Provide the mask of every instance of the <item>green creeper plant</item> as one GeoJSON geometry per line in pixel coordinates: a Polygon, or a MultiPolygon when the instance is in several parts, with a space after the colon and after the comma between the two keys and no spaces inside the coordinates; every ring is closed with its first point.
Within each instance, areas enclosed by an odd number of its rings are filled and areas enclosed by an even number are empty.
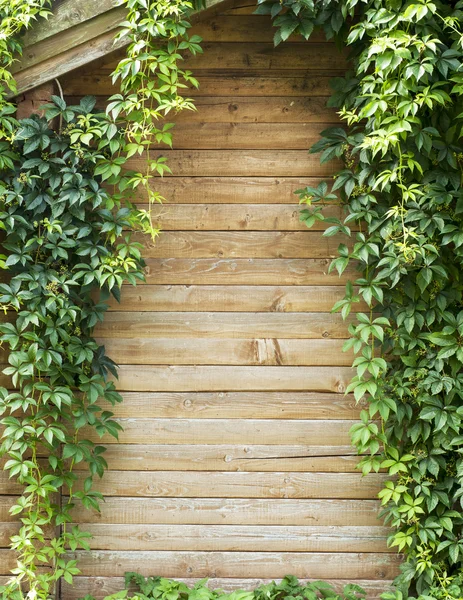
{"type": "Polygon", "coordinates": [[[348,236],[330,267],[342,274],[351,263],[358,265],[358,276],[347,285],[345,297],[335,305],[345,319],[360,298],[370,309],[356,314],[345,349],[355,350],[355,375],[347,391],[368,400],[368,408],[361,411],[361,422],[352,428],[352,441],[362,456],[360,466],[364,474],[382,469],[390,475],[380,494],[385,522],[394,527],[388,544],[404,553],[406,558],[394,590],[383,598],[400,600],[409,593],[417,593],[422,598],[462,598],[463,536],[463,369],[463,230],[462,149],[463,89],[463,3],[434,0],[281,0],[259,0],[257,13],[271,14],[277,27],[276,44],[297,32],[308,38],[313,28],[321,25],[329,38],[335,36],[349,47],[353,72],[333,81],[334,93],[329,104],[338,107],[345,126],[325,130],[311,152],[321,152],[321,162],[335,159],[342,164],[329,194],[327,184],[297,191],[306,207],[301,217],[309,227],[317,220],[327,220],[326,236],[342,233],[348,236]],[[334,201],[336,191],[347,216],[341,220],[323,218],[322,205],[334,201]]]}
{"type": "Polygon", "coordinates": [[[119,300],[123,283],[135,284],[144,279],[142,244],[131,237],[135,231],[157,237],[150,210],[137,208],[132,199],[144,188],[149,207],[162,198],[152,189],[153,178],[169,170],[163,158],[152,159],[149,152],[157,144],[170,145],[172,125],[163,123],[169,113],[193,108],[192,102],[180,94],[189,84],[198,85],[190,73],[179,68],[183,53],[200,51],[199,38],[189,37],[187,16],[194,8],[188,0],[127,0],[128,15],[118,36],[128,36],[128,50],[112,76],[120,85],[121,93],[112,97],[104,113],[95,107],[95,99],[86,96],[77,106],[68,106],[62,97],[53,96],[43,118],[35,116],[18,122],[13,118],[14,106],[5,101],[7,86],[14,92],[14,84],[8,69],[15,51],[21,48],[14,35],[35,16],[44,16],[46,2],[0,1],[0,46],[5,48],[5,68],[0,75],[6,86],[0,97],[0,134],[5,140],[0,147],[0,228],[3,234],[1,244],[5,252],[1,267],[7,270],[7,283],[0,283],[0,303],[9,318],[0,324],[0,342],[9,350],[8,367],[2,372],[11,379],[13,391],[0,387],[0,410],[3,432],[0,452],[6,459],[4,468],[23,490],[10,512],[20,518],[21,528],[11,540],[18,557],[10,582],[0,590],[4,600],[50,599],[61,576],[68,584],[79,571],[76,560],[67,553],[80,548],[88,549],[88,535],[72,524],[72,510],[77,502],[96,510],[102,496],[93,489],[94,478],[102,476],[107,465],[103,455],[105,448],[94,440],[106,434],[117,437],[120,426],[112,418],[111,407],[122,400],[112,380],[117,377],[117,367],[93,338],[94,327],[103,320],[110,294],[119,300]],[[132,169],[134,156],[142,156],[143,172],[132,169]]]}
{"type": "MultiPolygon", "coordinates": [[[[260,586],[253,590],[237,590],[227,593],[220,589],[210,589],[207,585],[207,579],[200,580],[191,588],[182,582],[159,577],[144,577],[136,573],[128,572],[125,576],[126,589],[106,597],[105,600],[256,600],[365,600],[367,594],[360,586],[353,584],[344,585],[342,592],[337,592],[332,585],[322,581],[315,581],[308,583],[300,582],[296,577],[288,575],[284,577],[280,583],[271,582],[260,586]]],[[[87,595],[83,600],[96,600],[91,596],[87,595]]]]}

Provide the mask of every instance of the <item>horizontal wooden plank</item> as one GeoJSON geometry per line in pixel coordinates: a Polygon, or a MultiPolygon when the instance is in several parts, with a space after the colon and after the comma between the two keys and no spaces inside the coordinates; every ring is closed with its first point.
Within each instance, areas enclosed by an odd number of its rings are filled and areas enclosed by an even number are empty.
{"type": "Polygon", "coordinates": [[[270,259],[305,258],[334,258],[338,256],[337,250],[341,242],[351,246],[349,238],[341,234],[324,238],[322,232],[297,231],[166,231],[153,242],[148,236],[141,234],[131,236],[133,240],[142,243],[144,247],[143,256],[147,258],[262,258],[270,259]]]}
{"type": "MultiPolygon", "coordinates": [[[[10,571],[18,566],[17,559],[18,555],[14,552],[8,549],[0,549],[0,576],[8,576],[8,579],[12,577],[10,571]]],[[[36,571],[37,575],[43,573],[47,571],[46,567],[39,566],[36,571]]]]}
{"type": "Polygon", "coordinates": [[[193,577],[282,577],[289,572],[298,577],[335,578],[354,578],[389,579],[398,574],[398,567],[400,563],[400,556],[393,554],[346,553],[324,553],[220,552],[197,552],[141,551],[135,552],[89,551],[70,555],[79,558],[79,566],[84,576],[109,576],[120,575],[126,571],[137,571],[144,575],[150,575],[154,573],[167,577],[178,577],[187,574],[193,577]]]}
{"type": "MultiPolygon", "coordinates": [[[[123,290],[121,303],[112,298],[108,302],[111,311],[137,312],[292,312],[329,312],[337,301],[344,297],[345,290],[344,286],[234,286],[222,285],[214,286],[146,285],[135,288],[126,286],[123,290]]],[[[353,312],[366,310],[366,304],[356,302],[353,306],[353,312]]]]}
{"type": "MultiPolygon", "coordinates": [[[[242,96],[232,97],[214,96],[210,97],[200,96],[195,99],[196,111],[181,111],[175,118],[175,123],[194,123],[197,127],[203,123],[221,123],[236,124],[243,123],[260,124],[264,123],[277,125],[268,129],[268,136],[272,137],[272,131],[278,130],[278,124],[316,124],[306,128],[307,148],[319,138],[319,132],[331,124],[339,124],[340,120],[334,108],[327,107],[328,97],[308,96],[288,96],[280,97],[242,96]]],[[[290,131],[285,141],[280,135],[275,134],[285,148],[291,148],[290,131]]],[[[252,133],[252,129],[248,129],[248,135],[252,133]]],[[[256,136],[260,132],[256,127],[256,136]]]]}
{"type": "MultiPolygon", "coordinates": [[[[10,508],[16,503],[17,499],[15,496],[10,496],[0,495],[0,522],[6,523],[15,520],[15,517],[12,517],[10,513],[10,508]]],[[[5,492],[1,489],[2,494],[5,492]]]]}
{"type": "MultiPolygon", "coordinates": [[[[321,420],[310,420],[222,419],[143,419],[131,417],[117,420],[124,430],[119,433],[119,441],[124,444],[186,444],[253,444],[276,445],[274,452],[278,452],[279,445],[289,442],[296,445],[331,446],[349,446],[350,440],[349,431],[354,421],[332,420],[328,424],[321,420]]],[[[85,434],[95,442],[100,439],[96,431],[86,429],[85,434]]],[[[118,442],[112,436],[103,437],[105,444],[113,444],[118,442]]],[[[279,467],[275,463],[275,471],[279,467]]]]}
{"type": "MultiPolygon", "coordinates": [[[[277,96],[309,96],[313,97],[320,96],[327,97],[331,95],[332,91],[330,84],[332,77],[314,71],[268,70],[227,71],[211,73],[207,68],[196,69],[194,74],[199,82],[199,88],[190,88],[186,94],[194,98],[205,96],[214,96],[218,97],[229,96],[239,97],[250,96],[272,97],[277,96]]],[[[88,65],[66,76],[61,81],[65,96],[77,97],[85,95],[109,96],[119,91],[117,84],[113,85],[110,77],[112,69],[102,66],[88,65]]],[[[332,75],[344,76],[344,71],[332,72],[332,75]]]]}
{"type": "MultiPolygon", "coordinates": [[[[325,499],[375,499],[388,475],[371,474],[367,477],[352,473],[306,473],[284,472],[239,472],[167,471],[145,472],[141,478],[139,471],[107,471],[103,479],[95,482],[95,488],[106,496],[133,497],[212,498],[224,498],[325,499]]],[[[82,489],[82,480],[76,484],[76,489],[82,489]]]]}
{"type": "Polygon", "coordinates": [[[353,265],[349,266],[340,277],[336,271],[328,272],[331,259],[217,259],[170,259],[147,259],[145,270],[146,284],[157,284],[210,285],[218,284],[237,285],[285,285],[322,286],[343,284],[350,280],[354,281],[358,278],[358,273],[353,265]]]}
{"type": "MultiPolygon", "coordinates": [[[[249,177],[270,176],[303,176],[309,173],[313,176],[331,176],[341,165],[336,160],[329,163],[321,164],[318,156],[309,154],[306,150],[224,150],[219,152],[212,150],[165,150],[152,152],[152,159],[163,157],[166,161],[175,176],[201,176],[205,177],[218,176],[249,177]]],[[[144,170],[145,166],[144,158],[128,160],[127,168],[138,170],[144,170]]]]}
{"type": "MultiPolygon", "coordinates": [[[[342,352],[343,340],[265,339],[204,339],[200,337],[195,339],[163,338],[133,339],[98,338],[97,342],[106,347],[106,353],[118,364],[161,365],[262,365],[312,366],[316,365],[351,366],[354,358],[353,352],[342,352]]],[[[0,349],[0,359],[5,358],[0,349]]],[[[143,313],[149,320],[148,313],[143,313]]]]}
{"type": "Polygon", "coordinates": [[[354,317],[343,320],[340,314],[322,313],[246,313],[220,312],[216,313],[182,312],[155,312],[151,313],[141,312],[121,312],[113,311],[106,314],[104,322],[98,325],[95,335],[102,338],[140,339],[153,337],[170,338],[240,338],[244,339],[267,338],[326,339],[348,339],[348,325],[354,317]]]}
{"type": "MultiPolygon", "coordinates": [[[[292,122],[298,117],[294,114],[297,110],[294,100],[286,102],[290,106],[287,112],[275,102],[270,107],[275,117],[252,116],[252,112],[243,107],[242,99],[237,97],[238,103],[234,102],[228,105],[228,114],[232,109],[233,119],[226,114],[224,106],[218,106],[214,112],[200,103],[201,98],[196,98],[196,104],[199,110],[185,116],[185,121],[180,120],[173,130],[173,148],[177,150],[186,149],[212,149],[216,150],[225,149],[303,149],[307,150],[320,139],[320,131],[330,126],[317,122],[315,126],[310,122],[317,117],[306,111],[304,115],[308,122],[292,122]],[[256,120],[256,122],[247,123],[239,122],[242,118],[246,120],[256,120]],[[273,118],[272,122],[263,122],[264,118],[273,118]],[[228,118],[227,122],[220,122],[228,118]]],[[[326,114],[329,123],[337,123],[337,118],[329,115],[326,110],[320,113],[320,118],[326,114]]],[[[264,100],[269,103],[269,97],[264,100]]]]}
{"type": "Polygon", "coordinates": [[[89,545],[92,550],[104,550],[143,551],[147,550],[208,551],[228,551],[245,552],[250,551],[281,552],[368,552],[382,553],[388,552],[386,540],[391,530],[385,527],[336,527],[292,526],[235,526],[221,525],[217,526],[187,525],[118,525],[116,529],[112,525],[92,524],[85,529],[94,536],[89,545]]]}
{"type": "MultiPolygon", "coordinates": [[[[203,42],[273,42],[275,32],[270,15],[216,15],[209,19],[203,20],[195,25],[191,30],[191,34],[199,35],[203,40],[203,42]]],[[[316,31],[310,37],[308,43],[315,43],[325,42],[326,38],[323,32],[316,31]]],[[[292,42],[307,43],[307,41],[301,35],[292,35],[288,41],[292,42]]]]}
{"type": "Polygon", "coordinates": [[[170,524],[174,525],[189,524],[250,525],[283,525],[352,526],[377,526],[382,524],[379,518],[380,503],[376,500],[302,499],[253,499],[233,498],[229,499],[149,498],[137,498],[107,497],[101,507],[101,512],[84,509],[80,504],[73,509],[73,517],[85,527],[85,523],[138,524],[170,524]]]}
{"type": "MultiPolygon", "coordinates": [[[[151,207],[151,214],[154,222],[163,232],[172,230],[197,231],[294,231],[308,232],[307,226],[300,219],[303,206],[296,204],[291,205],[285,204],[173,204],[167,203],[151,207]]],[[[325,208],[323,212],[324,216],[342,218],[343,214],[340,207],[333,205],[325,208]]],[[[309,231],[324,231],[327,226],[323,221],[317,221],[309,231]]],[[[149,210],[149,204],[137,204],[141,210],[149,210]]]]}
{"type": "Polygon", "coordinates": [[[155,391],[297,391],[344,392],[353,375],[353,369],[346,367],[271,367],[197,366],[155,366],[123,365],[119,369],[118,389],[124,391],[150,392],[155,391]]]}
{"type": "MultiPolygon", "coordinates": [[[[8,505],[10,502],[10,496],[15,496],[20,494],[24,491],[24,486],[20,485],[15,478],[9,478],[7,472],[0,468],[0,489],[3,496],[8,498],[6,501],[8,505]]],[[[2,426],[2,430],[4,429],[2,426]]]]}
{"type": "MultiPolygon", "coordinates": [[[[299,200],[294,192],[307,186],[316,187],[323,180],[319,177],[302,176],[298,177],[193,177],[183,177],[157,178],[152,181],[152,188],[166,198],[168,204],[268,204],[293,204],[299,200]]],[[[141,191],[137,201],[144,202],[148,201],[141,191]]],[[[160,209],[166,208],[163,204],[160,209]]]]}
{"type": "Polygon", "coordinates": [[[322,472],[357,472],[358,457],[351,446],[314,446],[280,445],[276,446],[224,444],[218,445],[207,444],[183,445],[163,444],[154,439],[152,444],[110,444],[104,455],[111,469],[121,471],[189,470],[194,471],[256,471],[269,472],[273,471],[322,472]]]}
{"type": "MultiPolygon", "coordinates": [[[[121,577],[96,577],[92,578],[84,577],[75,577],[72,586],[62,581],[62,600],[80,600],[84,595],[89,594],[97,600],[103,600],[105,596],[116,593],[124,588],[124,579],[121,577]]],[[[259,578],[249,579],[213,578],[208,580],[207,584],[210,589],[222,589],[227,592],[238,590],[252,590],[258,587],[272,582],[274,579],[267,579],[259,578]]],[[[355,583],[362,587],[367,593],[368,600],[378,600],[381,594],[387,591],[392,582],[383,580],[376,581],[366,580],[356,580],[355,583]]],[[[352,580],[342,580],[329,580],[328,583],[334,584],[335,589],[340,591],[352,580]]],[[[184,582],[192,588],[197,582],[197,579],[189,579],[179,578],[179,580],[184,582]]],[[[300,581],[307,581],[303,579],[300,581]]]]}
{"type": "MultiPolygon", "coordinates": [[[[207,42],[202,44],[203,53],[195,56],[187,56],[182,64],[183,68],[195,71],[199,69],[218,70],[248,71],[252,69],[273,71],[286,69],[319,72],[326,76],[331,71],[338,72],[349,67],[345,53],[336,48],[335,44],[328,42],[304,44],[288,42],[275,47],[273,42],[256,43],[252,42],[207,42]]],[[[107,68],[113,68],[116,64],[116,60],[107,63],[107,68]]]]}
{"type": "MultiPolygon", "coordinates": [[[[181,111],[173,117],[168,116],[166,121],[173,121],[176,125],[174,130],[173,145],[175,149],[285,149],[302,149],[307,151],[320,137],[320,131],[341,122],[335,110],[326,106],[328,97],[280,97],[242,96],[232,97],[216,96],[212,97],[198,96],[195,100],[196,111],[181,111]]],[[[104,96],[98,96],[96,106],[102,110],[106,107],[108,98],[104,96]]],[[[67,101],[71,104],[79,104],[79,97],[68,96],[67,101]]]]}
{"type": "Polygon", "coordinates": [[[127,392],[122,394],[124,400],[112,409],[118,418],[131,418],[135,415],[139,418],[183,418],[206,419],[318,419],[324,420],[341,419],[350,420],[359,418],[360,410],[367,405],[367,400],[361,400],[357,405],[353,396],[336,393],[284,392],[226,392],[175,392],[147,393],[127,392]]]}
{"type": "Polygon", "coordinates": [[[19,530],[19,523],[9,522],[4,523],[0,522],[0,548],[8,548],[10,545],[10,540],[11,536],[16,535],[19,530]]]}

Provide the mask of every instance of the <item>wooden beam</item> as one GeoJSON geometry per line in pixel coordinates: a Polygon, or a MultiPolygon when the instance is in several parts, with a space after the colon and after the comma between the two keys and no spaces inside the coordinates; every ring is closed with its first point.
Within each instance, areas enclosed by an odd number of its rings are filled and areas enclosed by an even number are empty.
{"type": "MultiPolygon", "coordinates": [[[[118,24],[124,20],[126,12],[125,7],[115,7],[120,4],[119,0],[63,0],[57,4],[54,14],[46,21],[41,19],[26,35],[23,53],[13,69],[17,85],[18,95],[63,75],[90,62],[103,57],[128,44],[128,38],[123,38],[114,44],[114,38],[118,28],[118,24]]],[[[206,0],[205,7],[196,14],[201,14],[207,11],[213,12],[221,4],[227,5],[229,0],[206,0]]]]}

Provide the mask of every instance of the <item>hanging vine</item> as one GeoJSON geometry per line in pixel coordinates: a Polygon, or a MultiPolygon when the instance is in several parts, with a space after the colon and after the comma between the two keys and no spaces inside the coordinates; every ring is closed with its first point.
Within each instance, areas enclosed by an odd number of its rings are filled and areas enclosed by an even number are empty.
{"type": "Polygon", "coordinates": [[[7,87],[14,92],[14,83],[8,69],[20,45],[15,35],[36,17],[46,15],[47,1],[4,0],[0,5],[0,44],[6,55],[0,77],[5,85],[0,100],[0,224],[2,231],[3,267],[8,273],[8,283],[0,283],[0,301],[10,320],[0,324],[0,341],[9,351],[7,368],[2,372],[13,381],[14,392],[0,387],[0,412],[4,429],[0,453],[6,457],[5,469],[23,492],[10,511],[22,521],[18,534],[12,537],[12,546],[18,557],[11,581],[0,590],[4,600],[49,599],[61,577],[70,584],[78,572],[77,562],[65,553],[87,546],[88,535],[72,524],[72,510],[76,502],[97,510],[101,495],[92,489],[94,478],[102,476],[106,467],[103,446],[96,440],[106,434],[117,437],[120,427],[112,418],[111,407],[122,400],[112,380],[117,377],[117,367],[93,338],[94,327],[104,318],[109,295],[119,299],[123,283],[135,284],[144,279],[142,244],[131,237],[134,230],[156,237],[158,232],[152,222],[150,206],[162,199],[152,188],[153,178],[170,170],[163,159],[151,159],[150,148],[156,144],[171,145],[171,124],[158,125],[169,113],[193,108],[192,101],[180,94],[189,85],[198,85],[190,73],[179,68],[183,53],[200,51],[198,36],[188,36],[188,17],[194,6],[187,0],[127,0],[128,15],[118,36],[128,36],[127,56],[117,66],[112,79],[120,82],[120,93],[111,98],[105,112],[97,111],[94,98],[86,97],[76,106],[67,106],[62,98],[54,95],[42,118],[36,116],[17,122],[13,116],[15,108],[5,100],[7,87]],[[138,209],[131,200],[143,188],[149,209],[138,209]],[[134,169],[136,156],[142,157],[143,170],[134,169]]]}

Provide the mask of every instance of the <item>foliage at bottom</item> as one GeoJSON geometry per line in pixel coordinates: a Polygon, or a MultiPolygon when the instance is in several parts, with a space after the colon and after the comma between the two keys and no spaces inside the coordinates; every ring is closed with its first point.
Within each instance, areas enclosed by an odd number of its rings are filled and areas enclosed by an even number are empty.
{"type": "MultiPolygon", "coordinates": [[[[321,581],[316,581],[308,583],[302,583],[295,576],[286,575],[280,583],[273,582],[262,585],[251,591],[239,590],[227,593],[220,589],[210,589],[207,585],[207,579],[200,580],[191,588],[182,582],[160,577],[150,577],[146,578],[136,573],[128,572],[125,577],[126,589],[106,597],[104,600],[150,600],[154,599],[158,600],[316,600],[320,599],[337,600],[362,600],[366,599],[366,593],[360,586],[353,584],[345,585],[342,592],[337,592],[331,584],[321,581]]],[[[81,600],[95,600],[94,596],[88,595],[81,600]]]]}

